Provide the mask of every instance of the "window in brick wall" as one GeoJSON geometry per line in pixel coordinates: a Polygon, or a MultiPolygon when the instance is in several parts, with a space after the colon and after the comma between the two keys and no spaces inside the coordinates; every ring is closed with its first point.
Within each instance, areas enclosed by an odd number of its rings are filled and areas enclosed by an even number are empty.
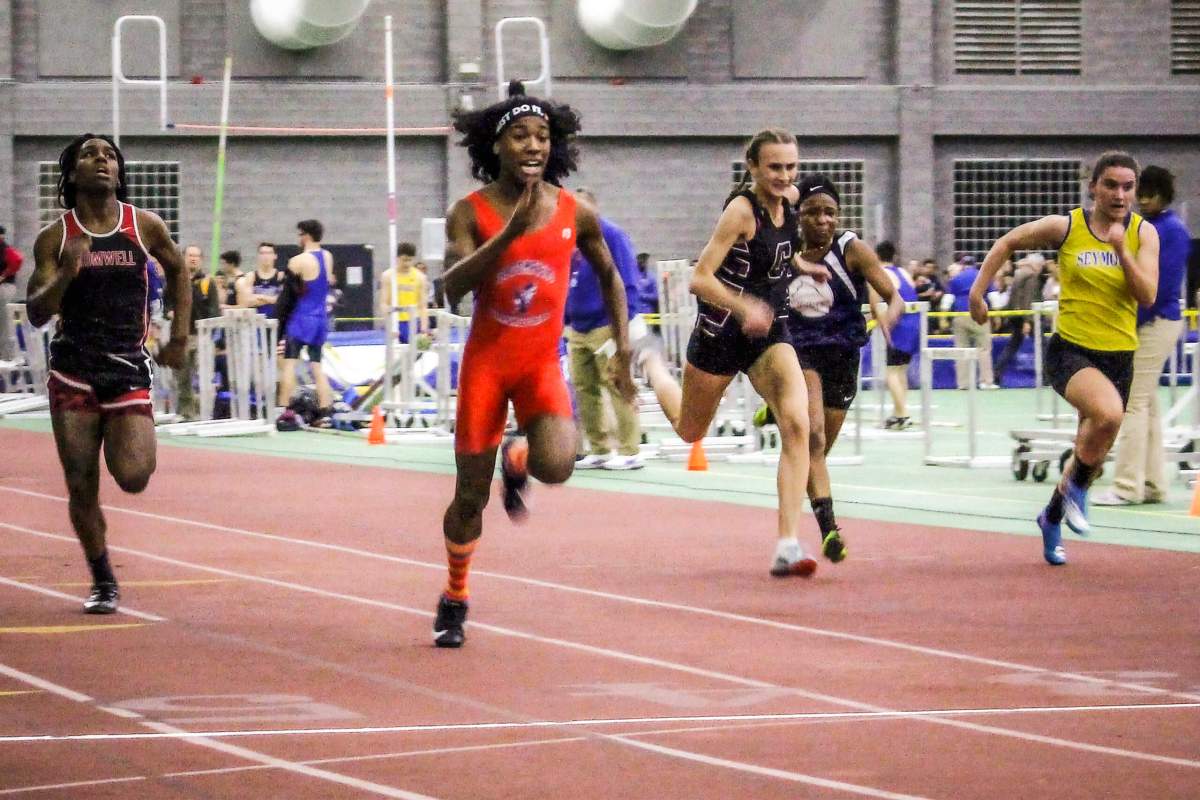
{"type": "Polygon", "coordinates": [[[1172,0],[1171,7],[1171,70],[1173,74],[1200,74],[1200,0],[1172,0]]]}
{"type": "Polygon", "coordinates": [[[1051,214],[1064,214],[1081,204],[1083,187],[1083,166],[1080,161],[1061,159],[964,159],[954,161],[953,195],[954,199],[954,252],[970,254],[980,261],[998,237],[1017,225],[1051,214]]]}
{"type": "MultiPolygon", "coordinates": [[[[808,160],[799,162],[797,183],[805,174],[820,173],[825,175],[834,182],[840,194],[840,224],[842,228],[856,232],[860,237],[864,236],[864,162],[860,160],[808,160]]],[[[732,163],[732,180],[735,187],[741,180],[745,172],[745,163],[739,160],[732,163]]]]}
{"type": "MultiPolygon", "coordinates": [[[[173,239],[179,240],[179,162],[126,162],[125,166],[128,191],[128,202],[138,207],[158,214],[164,221],[173,239]]],[[[42,227],[55,221],[62,212],[57,200],[58,162],[44,161],[39,163],[38,185],[39,191],[39,222],[42,227]]]]}
{"type": "Polygon", "coordinates": [[[956,0],[954,8],[954,48],[955,72],[961,74],[1027,75],[1048,74],[1079,74],[1081,62],[1081,0],[956,0]]]}

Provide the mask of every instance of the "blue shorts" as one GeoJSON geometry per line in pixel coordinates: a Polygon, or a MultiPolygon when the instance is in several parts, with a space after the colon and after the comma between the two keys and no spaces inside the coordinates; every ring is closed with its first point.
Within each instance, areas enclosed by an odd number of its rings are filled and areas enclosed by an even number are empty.
{"type": "Polygon", "coordinates": [[[318,316],[293,316],[289,318],[286,328],[285,358],[293,359],[299,356],[301,349],[307,347],[310,361],[319,363],[321,359],[321,351],[328,335],[328,320],[324,315],[318,316]]]}

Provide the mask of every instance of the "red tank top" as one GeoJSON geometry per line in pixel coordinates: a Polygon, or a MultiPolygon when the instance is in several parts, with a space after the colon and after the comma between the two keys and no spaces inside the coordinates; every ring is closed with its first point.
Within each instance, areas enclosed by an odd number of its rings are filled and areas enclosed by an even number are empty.
{"type": "MultiPolygon", "coordinates": [[[[576,200],[570,192],[560,188],[555,213],[543,227],[518,236],[501,255],[492,275],[482,282],[477,292],[467,349],[502,348],[512,355],[557,357],[563,326],[565,304],[569,286],[570,260],[576,246],[576,200]]],[[[507,223],[477,190],[466,197],[475,211],[476,226],[481,239],[487,240],[498,234],[507,223]]]]}

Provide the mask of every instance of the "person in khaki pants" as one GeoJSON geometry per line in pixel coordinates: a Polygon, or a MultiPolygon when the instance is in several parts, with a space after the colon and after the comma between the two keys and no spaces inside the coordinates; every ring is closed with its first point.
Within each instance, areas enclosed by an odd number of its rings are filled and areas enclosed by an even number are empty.
{"type": "Polygon", "coordinates": [[[1116,447],[1114,484],[1111,489],[1093,498],[1094,505],[1123,505],[1164,502],[1167,498],[1163,444],[1163,427],[1158,398],[1159,379],[1164,363],[1178,340],[1183,327],[1180,309],[1180,299],[1190,247],[1190,234],[1182,221],[1169,207],[1174,198],[1174,179],[1170,172],[1159,166],[1149,165],[1142,171],[1137,188],[1137,200],[1144,216],[1157,230],[1160,240],[1158,292],[1153,306],[1138,309],[1138,346],[1135,352],[1131,390],[1116,447]]]}
{"type": "MultiPolygon", "coordinates": [[[[576,469],[602,469],[622,470],[639,469],[645,465],[639,452],[641,430],[636,407],[621,396],[610,375],[610,361],[613,345],[611,330],[598,281],[591,265],[577,250],[572,259],[571,282],[566,305],[566,330],[571,378],[575,393],[578,414],[590,452],[576,462],[576,469]],[[613,455],[610,445],[612,433],[605,407],[605,394],[609,398],[616,420],[617,455],[613,455]]],[[[636,257],[629,236],[610,220],[600,216],[602,235],[625,285],[630,324],[630,341],[637,341],[644,332],[644,325],[635,325],[641,308],[636,257]]],[[[595,195],[587,188],[580,188],[574,193],[585,202],[596,205],[595,195]]]]}
{"type": "MultiPolygon", "coordinates": [[[[952,317],[951,324],[955,348],[974,347],[978,352],[978,387],[985,390],[998,388],[994,381],[992,358],[992,332],[990,320],[980,325],[968,316],[952,317]]],[[[968,308],[968,294],[979,271],[973,256],[965,255],[947,271],[950,276],[946,292],[954,297],[951,311],[966,312],[968,308]]],[[[959,362],[955,364],[957,389],[967,389],[969,369],[967,363],[959,362]]]]}

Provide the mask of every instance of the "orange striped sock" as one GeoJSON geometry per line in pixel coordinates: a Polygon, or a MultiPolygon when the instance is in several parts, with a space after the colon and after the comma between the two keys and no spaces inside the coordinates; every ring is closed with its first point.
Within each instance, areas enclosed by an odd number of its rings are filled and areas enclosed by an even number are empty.
{"type": "Polygon", "coordinates": [[[473,552],[479,539],[463,544],[458,544],[446,539],[445,543],[447,555],[449,577],[444,593],[447,598],[457,601],[466,601],[468,597],[467,577],[473,552]]]}

